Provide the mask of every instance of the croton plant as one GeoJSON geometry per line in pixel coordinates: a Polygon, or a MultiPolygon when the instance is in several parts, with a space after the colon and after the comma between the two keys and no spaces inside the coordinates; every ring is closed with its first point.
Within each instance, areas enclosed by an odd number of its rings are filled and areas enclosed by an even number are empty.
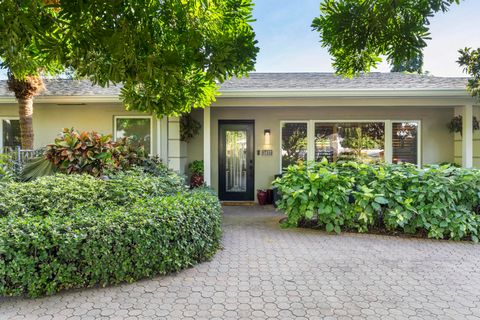
{"type": "Polygon", "coordinates": [[[94,131],[90,132],[80,132],[73,129],[64,128],[60,137],[56,138],[54,143],[47,145],[45,156],[60,172],[71,173],[87,173],[96,176],[101,176],[106,169],[124,169],[136,164],[140,164],[145,158],[145,152],[143,146],[135,145],[126,138],[114,141],[111,135],[103,135],[94,131]]]}

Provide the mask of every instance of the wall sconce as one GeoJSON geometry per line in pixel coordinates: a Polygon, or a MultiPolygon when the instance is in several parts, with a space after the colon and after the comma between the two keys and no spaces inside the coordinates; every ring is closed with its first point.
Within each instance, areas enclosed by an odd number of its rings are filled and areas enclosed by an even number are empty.
{"type": "Polygon", "coordinates": [[[264,145],[265,145],[269,146],[271,143],[271,139],[270,141],[271,136],[271,132],[270,129],[265,129],[264,132],[264,145]]]}

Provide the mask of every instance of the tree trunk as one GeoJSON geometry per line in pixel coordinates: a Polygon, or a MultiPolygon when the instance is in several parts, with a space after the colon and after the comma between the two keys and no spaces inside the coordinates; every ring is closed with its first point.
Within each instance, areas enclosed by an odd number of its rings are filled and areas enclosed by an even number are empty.
{"type": "Polygon", "coordinates": [[[32,150],[34,146],[33,145],[34,141],[33,122],[33,97],[22,99],[17,99],[19,106],[19,114],[21,137],[21,145],[22,149],[32,150]]]}

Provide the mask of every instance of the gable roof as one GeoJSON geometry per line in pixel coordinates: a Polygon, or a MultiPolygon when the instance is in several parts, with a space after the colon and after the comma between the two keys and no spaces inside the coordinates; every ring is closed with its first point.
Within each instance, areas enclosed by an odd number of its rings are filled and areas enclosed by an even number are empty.
{"type": "MultiPolygon", "coordinates": [[[[400,90],[465,90],[468,77],[437,77],[425,75],[398,73],[374,73],[361,75],[351,79],[338,76],[332,73],[251,73],[248,77],[231,79],[222,84],[220,91],[225,93],[232,92],[267,91],[340,90],[400,90]]],[[[121,85],[103,88],[99,86],[93,86],[89,80],[69,80],[45,79],[46,90],[41,95],[45,97],[73,97],[77,96],[88,97],[114,97],[120,95],[121,85]]],[[[0,80],[0,98],[13,97],[12,93],[8,90],[6,80],[0,80]]]]}

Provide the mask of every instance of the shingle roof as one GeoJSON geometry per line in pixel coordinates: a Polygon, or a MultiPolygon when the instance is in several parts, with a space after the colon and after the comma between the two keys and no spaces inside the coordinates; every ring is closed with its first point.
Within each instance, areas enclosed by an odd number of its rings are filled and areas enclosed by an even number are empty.
{"type": "MultiPolygon", "coordinates": [[[[343,89],[347,90],[358,89],[465,89],[467,78],[455,77],[438,77],[423,75],[396,73],[372,73],[351,79],[344,79],[331,73],[251,73],[249,77],[239,79],[235,78],[225,82],[221,87],[221,91],[278,90],[322,90],[343,89]]],[[[121,86],[112,86],[105,88],[97,86],[92,86],[89,80],[57,80],[45,79],[46,89],[42,96],[117,96],[120,92],[121,86]]],[[[0,85],[0,96],[10,96],[13,94],[7,90],[6,80],[1,80],[0,85]]]]}

